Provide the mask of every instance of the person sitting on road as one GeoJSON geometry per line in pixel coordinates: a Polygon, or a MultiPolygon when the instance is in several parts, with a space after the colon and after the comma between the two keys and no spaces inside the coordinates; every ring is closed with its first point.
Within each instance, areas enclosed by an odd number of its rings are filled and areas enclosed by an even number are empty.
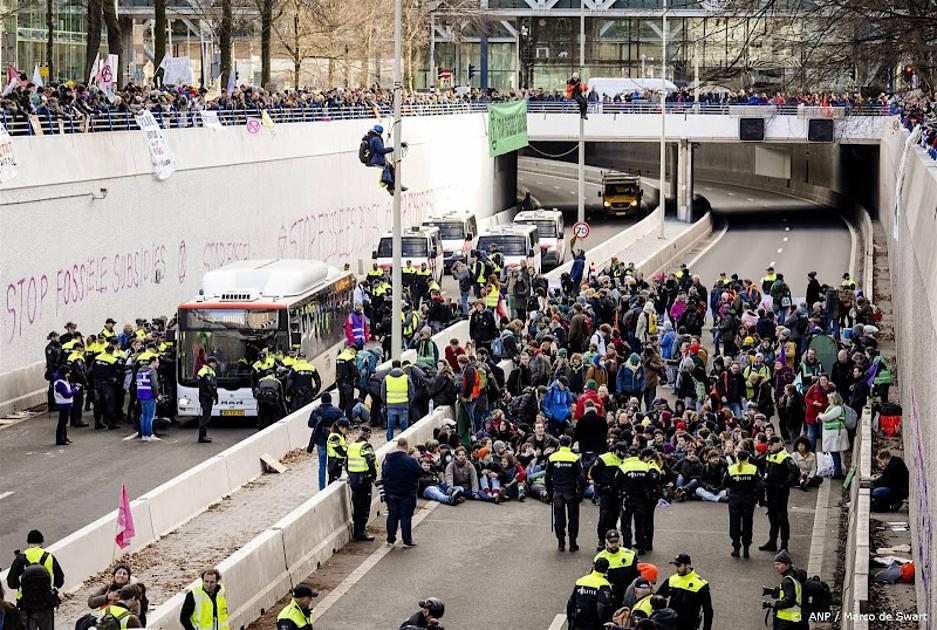
{"type": "Polygon", "coordinates": [[[114,567],[110,584],[102,586],[94,591],[88,598],[88,607],[97,611],[102,611],[119,600],[122,587],[132,583],[138,587],[138,608],[131,611],[139,618],[144,628],[146,624],[146,614],[148,610],[148,601],[145,588],[131,573],[130,564],[120,563],[114,567]]]}

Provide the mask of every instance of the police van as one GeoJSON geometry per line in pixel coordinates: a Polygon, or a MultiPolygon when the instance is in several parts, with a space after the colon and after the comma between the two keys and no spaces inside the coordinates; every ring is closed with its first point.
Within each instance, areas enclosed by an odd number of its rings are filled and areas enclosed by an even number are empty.
{"type": "Polygon", "coordinates": [[[474,249],[478,234],[477,221],[475,215],[466,211],[454,211],[445,213],[435,214],[422,222],[422,227],[435,227],[439,229],[444,253],[445,269],[449,270],[456,261],[466,262],[466,251],[474,249]]]}
{"type": "Polygon", "coordinates": [[[491,245],[496,245],[504,258],[505,268],[510,269],[520,267],[522,261],[526,261],[528,267],[539,274],[542,270],[542,255],[539,240],[537,226],[528,224],[508,224],[510,225],[493,226],[483,230],[478,239],[477,249],[487,254],[491,245]]]}
{"type": "MultiPolygon", "coordinates": [[[[444,255],[440,230],[436,227],[412,227],[401,234],[401,265],[405,266],[408,260],[418,269],[425,262],[437,283],[441,285],[444,267],[444,255]]],[[[391,270],[393,259],[393,239],[392,232],[386,232],[379,241],[378,248],[372,252],[372,257],[381,269],[391,270]]]]}
{"type": "Polygon", "coordinates": [[[520,225],[533,225],[537,227],[543,265],[559,266],[565,262],[566,254],[566,245],[564,237],[564,218],[562,212],[556,209],[550,210],[539,209],[528,211],[521,211],[514,218],[514,223],[520,225]]]}

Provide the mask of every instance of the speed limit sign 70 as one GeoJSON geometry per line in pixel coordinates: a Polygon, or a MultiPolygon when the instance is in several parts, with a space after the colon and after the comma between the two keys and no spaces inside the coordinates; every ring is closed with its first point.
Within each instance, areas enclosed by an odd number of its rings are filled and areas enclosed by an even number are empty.
{"type": "Polygon", "coordinates": [[[586,239],[590,234],[590,227],[588,223],[584,222],[577,222],[573,227],[573,233],[577,239],[582,240],[586,239]]]}

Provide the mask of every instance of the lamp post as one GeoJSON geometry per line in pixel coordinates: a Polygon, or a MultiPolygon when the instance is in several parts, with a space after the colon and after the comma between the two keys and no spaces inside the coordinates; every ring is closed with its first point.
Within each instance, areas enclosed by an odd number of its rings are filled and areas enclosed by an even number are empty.
{"type": "MultiPolygon", "coordinates": [[[[585,203],[584,160],[584,118],[580,115],[579,122],[578,161],[577,222],[585,222],[585,203]]],[[[580,25],[579,60],[579,71],[580,81],[584,81],[585,34],[585,0],[581,0],[580,5],[580,25]]]]}
{"type": "Polygon", "coordinates": [[[401,0],[395,0],[394,29],[394,116],[392,129],[394,146],[393,156],[395,172],[395,185],[393,199],[392,222],[392,299],[391,332],[392,339],[391,358],[398,361],[402,354],[402,279],[401,260],[402,254],[401,227],[401,188],[402,184],[401,135],[402,65],[401,43],[402,39],[401,12],[401,0]]]}
{"type": "Polygon", "coordinates": [[[666,205],[665,180],[666,174],[666,68],[667,44],[667,7],[666,0],[663,0],[663,27],[662,31],[661,88],[660,102],[661,106],[661,128],[660,151],[659,196],[659,213],[658,238],[665,239],[665,222],[664,224],[666,205]]]}

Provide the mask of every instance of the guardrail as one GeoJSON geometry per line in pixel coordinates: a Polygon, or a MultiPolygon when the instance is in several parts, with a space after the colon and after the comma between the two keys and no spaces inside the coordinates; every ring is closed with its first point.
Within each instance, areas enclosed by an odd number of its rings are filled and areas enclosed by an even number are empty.
{"type": "MultiPolygon", "coordinates": [[[[133,130],[139,130],[131,110],[94,112],[89,116],[70,116],[46,111],[29,116],[4,110],[0,112],[0,124],[13,136],[53,135],[133,130]]],[[[851,106],[812,107],[788,105],[750,105],[746,104],[667,102],[666,113],[677,114],[748,116],[786,116],[843,118],[849,116],[880,116],[888,114],[888,109],[877,106],[855,108],[851,106]]],[[[309,106],[238,109],[217,109],[219,119],[224,126],[246,125],[248,118],[260,118],[264,110],[275,123],[325,122],[335,120],[361,120],[375,118],[384,119],[392,116],[391,107],[359,105],[345,107],[309,106]]],[[[407,103],[402,106],[403,116],[428,116],[487,112],[489,102],[457,102],[453,103],[407,103]]],[[[588,112],[596,115],[641,114],[645,115],[660,114],[660,104],[649,101],[589,103],[588,112]]],[[[164,129],[204,127],[200,111],[165,111],[155,108],[153,115],[164,129]]],[[[528,114],[578,114],[578,105],[573,101],[528,101],[528,114]]]]}
{"type": "Polygon", "coordinates": [[[872,412],[870,407],[866,407],[861,416],[852,455],[855,469],[849,493],[850,506],[848,514],[844,580],[842,596],[841,630],[869,630],[869,619],[863,615],[868,612],[870,565],[870,532],[871,496],[870,481],[872,476],[871,471],[872,433],[871,435],[872,412]]]}

